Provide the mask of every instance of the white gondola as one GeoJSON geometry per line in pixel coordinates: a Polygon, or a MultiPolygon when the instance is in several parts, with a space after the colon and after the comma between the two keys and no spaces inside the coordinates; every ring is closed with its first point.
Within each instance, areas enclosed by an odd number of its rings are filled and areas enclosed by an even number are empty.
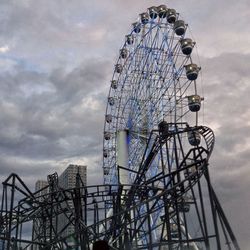
{"type": "Polygon", "coordinates": [[[159,17],[161,18],[165,18],[167,13],[167,9],[166,5],[161,5],[157,7],[159,17]]]}
{"type": "Polygon", "coordinates": [[[201,136],[199,132],[194,130],[190,130],[192,131],[188,131],[188,140],[190,144],[190,145],[194,146],[198,146],[200,144],[201,140],[201,136]]]}
{"type": "Polygon", "coordinates": [[[182,53],[185,55],[190,55],[192,52],[193,48],[195,44],[196,43],[191,40],[193,39],[187,38],[183,39],[180,40],[182,53]]]}
{"type": "Polygon", "coordinates": [[[149,15],[151,19],[156,19],[158,14],[158,10],[156,6],[151,6],[153,7],[148,8],[149,15]]]}
{"type": "Polygon", "coordinates": [[[107,123],[111,123],[112,121],[112,115],[111,114],[107,114],[105,118],[105,119],[107,123]]]}
{"type": "Polygon", "coordinates": [[[126,42],[128,45],[132,45],[134,43],[134,39],[132,35],[127,35],[126,38],[126,42]]]}
{"type": "Polygon", "coordinates": [[[199,111],[201,106],[201,102],[202,98],[198,95],[193,95],[186,97],[188,98],[188,102],[189,110],[192,112],[197,112],[199,111]]]}
{"type": "Polygon", "coordinates": [[[136,33],[140,33],[141,29],[141,24],[138,22],[136,22],[132,24],[133,28],[133,31],[136,33]]]}
{"type": "Polygon", "coordinates": [[[104,132],[104,139],[106,140],[110,140],[111,136],[111,133],[109,132],[104,132]]]}
{"type": "Polygon", "coordinates": [[[121,73],[122,71],[122,65],[121,64],[117,64],[116,63],[115,68],[116,73],[121,73]]]}
{"type": "Polygon", "coordinates": [[[104,175],[108,175],[109,173],[109,169],[108,168],[104,168],[104,175]]]}
{"type": "Polygon", "coordinates": [[[109,105],[112,106],[115,104],[115,101],[113,97],[109,97],[108,100],[109,105]]]}
{"type": "Polygon", "coordinates": [[[116,80],[112,80],[111,83],[111,88],[116,89],[117,89],[117,81],[116,80]]]}
{"type": "Polygon", "coordinates": [[[167,12],[167,21],[170,23],[174,23],[176,20],[176,10],[174,9],[168,9],[167,12]]]}
{"type": "Polygon", "coordinates": [[[105,149],[103,151],[103,157],[106,158],[108,157],[108,151],[109,150],[105,149]]]}
{"type": "Polygon", "coordinates": [[[174,26],[174,30],[176,34],[176,35],[181,36],[185,34],[186,29],[186,25],[184,21],[182,20],[177,20],[176,22],[175,20],[174,26]]]}
{"type": "Polygon", "coordinates": [[[128,52],[126,48],[124,48],[120,50],[120,56],[122,59],[126,59],[128,55],[128,52]]]}
{"type": "Polygon", "coordinates": [[[201,68],[197,66],[198,65],[192,63],[192,64],[185,65],[186,73],[187,78],[192,81],[197,79],[199,72],[201,68]]]}
{"type": "Polygon", "coordinates": [[[140,14],[141,23],[143,24],[147,24],[149,21],[149,14],[146,12],[140,14]]]}

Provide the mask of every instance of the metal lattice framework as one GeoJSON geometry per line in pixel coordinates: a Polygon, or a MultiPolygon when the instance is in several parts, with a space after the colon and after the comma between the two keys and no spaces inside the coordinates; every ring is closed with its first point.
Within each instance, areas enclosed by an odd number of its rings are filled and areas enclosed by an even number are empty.
{"type": "MultiPolygon", "coordinates": [[[[202,98],[198,95],[196,79],[198,75],[200,68],[192,62],[192,51],[195,44],[188,36],[187,25],[173,9],[166,10],[165,6],[159,6],[157,10],[153,7],[146,12],[140,15],[140,21],[133,24],[132,30],[126,37],[125,42],[120,51],[119,57],[116,64],[109,93],[105,118],[104,135],[103,146],[104,144],[104,158],[103,162],[104,176],[104,182],[107,184],[118,184],[117,160],[118,144],[117,133],[122,130],[127,130],[129,133],[128,138],[129,142],[128,151],[128,169],[136,172],[139,165],[149,137],[151,130],[155,129],[162,120],[172,123],[181,122],[187,122],[192,126],[198,124],[198,112],[190,112],[199,110],[202,98]]],[[[132,184],[134,180],[134,174],[129,174],[129,183],[132,184]]],[[[151,173],[157,172],[157,164],[151,173]]]]}
{"type": "MultiPolygon", "coordinates": [[[[200,126],[193,129],[186,127],[187,124],[178,124],[178,128],[182,125],[184,129],[178,129],[172,132],[168,132],[163,129],[152,131],[150,138],[153,144],[149,143],[145,152],[149,152],[148,156],[145,153],[133,185],[105,185],[84,187],[78,174],[76,178],[76,188],[66,190],[59,187],[57,181],[56,174],[49,176],[49,185],[33,194],[16,174],[11,174],[3,184],[3,192],[1,210],[1,231],[2,249],[26,249],[74,249],[91,249],[95,243],[103,241],[108,243],[110,249],[221,249],[225,246],[229,249],[239,249],[237,242],[210,183],[208,169],[208,160],[213,148],[214,140],[213,132],[209,128],[200,126]],[[168,144],[173,140],[179,143],[182,134],[196,131],[200,133],[202,141],[200,145],[187,150],[182,150],[183,157],[177,168],[167,172],[162,164],[162,171],[152,178],[146,178],[155,157],[160,153],[163,161],[168,152],[168,144]],[[32,238],[28,239],[24,229],[32,224],[32,238]],[[67,223],[62,229],[57,221],[67,218],[67,223]],[[64,235],[68,227],[74,227],[72,233],[64,235]]],[[[177,151],[176,157],[180,155],[177,151]]]]}
{"type": "Polygon", "coordinates": [[[103,159],[104,185],[84,186],[79,174],[76,175],[76,186],[70,190],[59,187],[57,173],[48,176],[48,185],[35,193],[31,192],[18,175],[12,174],[4,181],[0,215],[0,249],[80,249],[84,250],[109,249],[129,250],[134,249],[164,250],[191,249],[240,249],[238,244],[210,182],[208,163],[214,144],[214,133],[210,128],[198,125],[198,111],[200,110],[202,98],[198,94],[197,80],[200,69],[193,61],[191,57],[195,43],[187,35],[187,25],[174,10],[163,5],[149,8],[147,12],[141,14],[139,21],[133,24],[133,29],[127,36],[116,63],[109,93],[104,126],[103,159]]]}

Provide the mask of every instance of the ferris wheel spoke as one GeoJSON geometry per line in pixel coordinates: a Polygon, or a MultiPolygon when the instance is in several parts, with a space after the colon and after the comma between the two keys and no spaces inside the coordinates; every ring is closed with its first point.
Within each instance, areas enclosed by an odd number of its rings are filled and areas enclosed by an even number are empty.
{"type": "MultiPolygon", "coordinates": [[[[147,65],[148,60],[152,60],[151,55],[152,57],[152,53],[151,50],[148,54],[147,52],[145,56],[145,61],[143,61],[141,60],[139,65],[138,66],[138,73],[137,78],[134,85],[134,92],[132,92],[132,96],[141,96],[138,92],[140,88],[140,86],[144,86],[143,83],[143,78],[145,78],[148,76],[143,76],[143,72],[148,72],[145,69],[147,65]]],[[[156,38],[158,37],[158,33],[159,29],[157,29],[157,31],[152,40],[152,45],[151,43],[150,47],[154,47],[155,46],[156,38]]]]}

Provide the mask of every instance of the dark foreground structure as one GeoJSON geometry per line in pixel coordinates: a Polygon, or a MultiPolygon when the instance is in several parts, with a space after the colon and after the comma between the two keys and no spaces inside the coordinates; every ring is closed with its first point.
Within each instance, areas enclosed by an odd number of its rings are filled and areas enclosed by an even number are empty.
{"type": "Polygon", "coordinates": [[[24,249],[41,250],[60,249],[103,250],[107,249],[118,250],[144,249],[149,250],[163,250],[240,249],[232,230],[210,182],[209,169],[209,161],[214,145],[214,134],[211,129],[198,123],[198,114],[203,98],[199,96],[197,80],[200,69],[193,61],[191,57],[195,42],[186,36],[187,25],[176,11],[163,5],[157,7],[151,7],[140,15],[140,21],[133,24],[132,30],[126,37],[114,70],[109,93],[105,118],[103,148],[103,163],[104,185],[84,186],[79,174],[76,177],[76,184],[74,188],[64,190],[58,183],[57,173],[48,176],[48,185],[35,193],[31,192],[18,175],[12,174],[4,181],[0,215],[0,249],[24,249]]]}
{"type": "Polygon", "coordinates": [[[214,137],[213,133],[208,127],[199,127],[192,129],[185,127],[181,130],[179,127],[186,124],[178,124],[179,129],[170,133],[166,126],[162,126],[160,130],[152,131],[150,140],[154,142],[147,148],[148,154],[144,156],[133,185],[117,185],[83,186],[79,175],[77,175],[76,187],[68,190],[61,189],[58,185],[58,179],[56,174],[48,176],[48,186],[33,194],[17,174],[11,174],[3,183],[3,191],[0,215],[1,224],[0,239],[1,249],[79,249],[83,250],[96,249],[107,249],[232,249],[240,249],[210,182],[208,168],[208,160],[213,147],[214,137]],[[155,177],[144,179],[158,153],[163,156],[168,154],[168,145],[172,140],[180,144],[180,135],[190,133],[199,133],[202,144],[193,147],[186,152],[183,147],[182,157],[176,170],[165,173],[164,168],[155,177]],[[73,226],[74,230],[71,234],[65,235],[66,229],[73,226]],[[59,224],[63,217],[67,222],[62,229],[59,224]],[[103,248],[98,248],[99,244],[103,248]]]}

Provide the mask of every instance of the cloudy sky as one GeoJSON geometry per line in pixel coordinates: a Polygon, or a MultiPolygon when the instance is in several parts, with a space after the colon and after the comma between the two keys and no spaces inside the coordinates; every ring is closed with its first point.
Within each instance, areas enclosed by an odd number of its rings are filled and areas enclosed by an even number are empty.
{"type": "Polygon", "coordinates": [[[164,3],[177,10],[188,24],[197,43],[202,71],[202,82],[205,99],[201,122],[214,129],[216,137],[216,146],[210,162],[211,178],[222,204],[243,249],[249,249],[250,235],[250,197],[249,193],[250,173],[250,109],[249,105],[250,83],[250,34],[249,30],[250,14],[249,0],[234,1],[230,0],[188,0],[169,1],[133,0],[71,0],[1,0],[0,5],[0,175],[1,181],[12,172],[18,173],[32,188],[36,180],[56,171],[60,174],[69,163],[88,164],[88,184],[101,183],[101,165],[103,124],[107,94],[114,64],[125,35],[130,31],[130,24],[137,19],[137,15],[152,5],[158,5],[164,3]]]}

